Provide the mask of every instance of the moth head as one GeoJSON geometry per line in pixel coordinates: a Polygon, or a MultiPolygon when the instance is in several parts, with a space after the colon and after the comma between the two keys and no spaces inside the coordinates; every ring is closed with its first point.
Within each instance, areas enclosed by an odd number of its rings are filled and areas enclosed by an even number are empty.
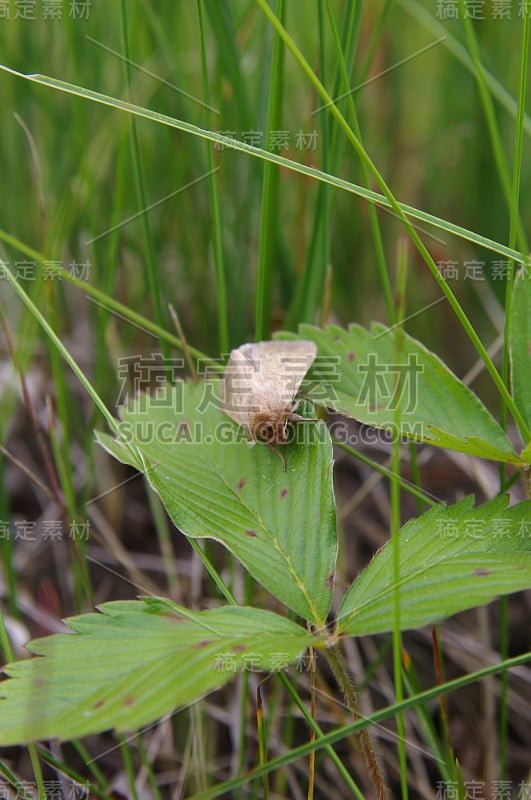
{"type": "Polygon", "coordinates": [[[288,420],[286,415],[282,415],[274,418],[268,413],[255,413],[249,423],[249,433],[252,439],[262,442],[266,444],[277,445],[286,444],[289,438],[287,426],[288,426],[288,420]]]}

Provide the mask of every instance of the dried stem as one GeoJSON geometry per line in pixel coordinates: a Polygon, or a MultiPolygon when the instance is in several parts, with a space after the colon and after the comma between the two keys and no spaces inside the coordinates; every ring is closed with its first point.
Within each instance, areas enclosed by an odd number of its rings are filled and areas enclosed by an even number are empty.
{"type": "MultiPolygon", "coordinates": [[[[351,679],[337,642],[324,651],[337,683],[342,693],[345,702],[355,719],[363,719],[361,712],[358,696],[354,685],[351,679]]],[[[357,734],[367,769],[375,786],[377,800],[389,800],[390,796],[384,780],[383,772],[368,730],[364,728],[357,734]]]]}

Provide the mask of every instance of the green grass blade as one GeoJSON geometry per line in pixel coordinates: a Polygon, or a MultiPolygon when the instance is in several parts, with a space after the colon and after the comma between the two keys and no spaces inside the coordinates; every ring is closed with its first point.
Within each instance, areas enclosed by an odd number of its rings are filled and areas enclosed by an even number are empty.
{"type": "MultiPolygon", "coordinates": [[[[306,757],[313,751],[318,751],[329,745],[339,742],[369,726],[394,717],[398,711],[404,712],[419,705],[424,705],[434,699],[475,683],[487,676],[497,674],[531,662],[531,653],[526,653],[441,684],[378,711],[363,719],[337,729],[316,740],[299,746],[271,760],[262,767],[257,768],[253,771],[252,780],[258,780],[265,774],[278,770],[295,761],[306,757]]],[[[191,796],[188,800],[212,800],[217,797],[226,796],[229,791],[247,785],[251,777],[247,774],[219,784],[202,793],[191,796]]]]}
{"type": "MultiPolygon", "coordinates": [[[[270,162],[266,160],[263,170],[260,235],[255,308],[255,341],[267,340],[270,334],[273,279],[276,271],[275,266],[278,261],[278,245],[280,237],[279,180],[279,170],[270,162]]],[[[266,132],[267,141],[271,132],[280,128],[283,93],[284,46],[280,37],[275,34],[272,51],[266,132]]],[[[280,19],[284,20],[286,9],[285,0],[277,0],[276,12],[280,19]]]]}
{"type": "MultiPolygon", "coordinates": [[[[520,338],[526,335],[530,317],[525,314],[529,312],[529,291],[528,287],[530,276],[529,268],[524,266],[518,290],[518,308],[513,316],[513,300],[515,296],[515,276],[514,263],[512,267],[507,283],[505,302],[505,332],[502,372],[505,382],[509,381],[509,367],[511,343],[517,341],[517,345],[513,350],[513,362],[517,377],[515,382],[513,377],[513,392],[518,392],[517,404],[527,421],[528,429],[531,429],[531,415],[525,406],[530,402],[525,396],[526,389],[521,382],[525,379],[525,345],[520,338]],[[514,353],[518,354],[514,365],[514,353]],[[521,352],[523,356],[523,362],[519,357],[521,352]]],[[[528,14],[525,14],[522,26],[522,47],[517,120],[513,169],[512,186],[510,194],[510,211],[509,246],[514,247],[517,237],[520,221],[519,211],[523,140],[529,52],[529,40],[531,24],[528,14]]],[[[506,404],[502,402],[501,412],[502,424],[506,421],[506,404]]]]}
{"type": "MultiPolygon", "coordinates": [[[[90,283],[78,278],[73,274],[59,267],[55,267],[55,274],[83,291],[104,309],[113,311],[118,317],[122,317],[141,329],[150,332],[181,350],[183,349],[183,344],[180,339],[165,329],[116,300],[111,296],[98,289],[90,283]]],[[[21,242],[14,237],[4,231],[0,230],[0,239],[31,258],[41,266],[47,262],[44,256],[21,242]]],[[[222,369],[217,361],[210,359],[206,354],[188,344],[188,351],[197,359],[205,363],[210,363],[213,369],[222,369]]]]}
{"type": "MultiPolygon", "coordinates": [[[[511,215],[511,224],[518,236],[519,249],[523,252],[527,252],[529,248],[518,210],[518,205],[514,208],[514,200],[508,166],[492,100],[487,83],[485,70],[480,57],[479,48],[472,21],[466,10],[464,0],[459,0],[461,13],[467,41],[474,67],[474,72],[483,109],[487,123],[495,164],[504,196],[511,215]]],[[[523,127],[523,116],[518,109],[517,120],[523,127]]],[[[516,238],[508,246],[515,246],[516,238]]],[[[510,283],[512,282],[508,281],[508,292],[510,283]]],[[[528,58],[524,58],[525,64],[528,58]]]]}
{"type": "Polygon", "coordinates": [[[265,0],[255,0],[282,37],[303,70],[327,106],[349,142],[387,199],[391,207],[405,227],[407,233],[430,270],[434,279],[451,306],[456,316],[478,353],[500,394],[511,407],[514,418],[523,436],[528,433],[525,422],[512,403],[506,386],[497,371],[488,352],[449,285],[441,274],[430,253],[391,191],[379,170],[367,153],[359,139],[355,134],[292,38],[276,18],[265,0]]]}
{"type": "MultiPolygon", "coordinates": [[[[400,542],[401,496],[399,479],[401,464],[401,441],[396,436],[392,444],[391,465],[393,476],[390,483],[391,519],[392,580],[394,585],[392,603],[393,676],[396,700],[399,704],[403,700],[402,659],[401,611],[402,597],[400,589],[401,572],[400,553],[400,542]]],[[[392,319],[397,321],[393,331],[393,348],[394,364],[402,365],[394,376],[393,394],[398,390],[399,398],[395,405],[393,416],[393,422],[396,430],[401,429],[403,406],[408,402],[402,391],[402,387],[407,380],[407,368],[405,368],[404,351],[405,335],[403,324],[405,313],[407,270],[407,249],[402,245],[399,254],[395,292],[396,298],[396,308],[392,319]]],[[[404,715],[399,711],[396,718],[402,800],[407,800],[409,796],[407,779],[406,738],[404,715]]]]}
{"type": "MultiPolygon", "coordinates": [[[[226,354],[229,350],[229,328],[226,279],[223,255],[221,222],[215,168],[214,151],[212,142],[207,142],[207,152],[209,176],[208,181],[212,219],[212,228],[218,316],[218,336],[220,352],[226,354]]],[[[201,62],[202,80],[204,100],[206,104],[204,108],[205,124],[208,129],[212,128],[210,105],[210,98],[203,13],[203,0],[197,0],[197,10],[201,47],[201,62]]]]}
{"type": "MultiPolygon", "coordinates": [[[[374,241],[376,261],[387,310],[389,325],[394,322],[394,312],[391,288],[380,227],[375,207],[371,203],[369,211],[372,233],[374,241]]],[[[336,49],[341,78],[340,87],[337,93],[346,94],[346,101],[354,130],[358,139],[362,141],[358,119],[350,87],[347,64],[343,54],[336,25],[334,19],[330,0],[327,0],[327,9],[336,49]]],[[[365,162],[360,163],[365,186],[370,186],[370,178],[365,162]]],[[[379,21],[381,25],[389,8],[388,3],[382,11],[379,21]]],[[[376,36],[379,26],[377,25],[371,44],[375,47],[378,40],[376,36]]],[[[370,62],[366,61],[365,69],[369,70],[370,62]]],[[[362,77],[360,82],[364,81],[362,77]]]]}
{"type": "Polygon", "coordinates": [[[220,74],[226,75],[233,89],[235,101],[238,112],[237,116],[241,123],[244,130],[251,129],[253,121],[246,80],[242,72],[243,57],[238,44],[238,38],[235,28],[233,15],[234,9],[230,2],[212,2],[208,1],[205,6],[209,15],[212,29],[218,44],[218,52],[221,63],[220,74]]]}
{"type": "MultiPolygon", "coordinates": [[[[512,393],[516,404],[521,411],[531,431],[531,333],[529,329],[531,322],[531,274],[528,267],[524,267],[515,282],[514,263],[511,268],[506,287],[504,341],[502,376],[507,383],[511,370],[512,393]]],[[[529,54],[529,42],[531,23],[528,13],[524,13],[522,28],[519,91],[510,208],[509,245],[514,247],[520,228],[520,215],[519,208],[523,142],[529,54]]],[[[504,781],[507,776],[508,744],[509,736],[508,675],[502,675],[499,718],[500,759],[499,778],[504,781]]],[[[500,613],[500,653],[507,656],[509,649],[509,608],[507,598],[502,598],[500,613]]],[[[502,400],[501,413],[502,425],[506,424],[506,405],[502,400]]],[[[502,486],[506,481],[505,468],[502,464],[500,475],[502,486]]]]}
{"type": "MultiPolygon", "coordinates": [[[[148,206],[146,194],[144,173],[141,160],[138,139],[136,120],[132,118],[130,131],[131,137],[132,165],[138,210],[140,214],[140,223],[144,245],[146,281],[153,304],[154,317],[157,323],[161,328],[165,327],[165,319],[162,307],[161,284],[157,269],[158,260],[156,256],[148,213],[144,213],[148,206]]],[[[131,61],[129,49],[127,10],[127,4],[125,0],[121,0],[121,7],[122,44],[124,55],[123,64],[126,89],[129,95],[131,84],[131,61]]],[[[166,341],[162,339],[161,346],[165,359],[169,359],[169,351],[166,341]]]]}
{"type": "MultiPolygon", "coordinates": [[[[466,67],[471,74],[475,74],[475,67],[474,62],[464,45],[453,35],[449,29],[440,22],[432,11],[423,7],[419,0],[398,0],[398,4],[427,29],[431,31],[438,39],[443,38],[445,47],[466,67]]],[[[518,112],[518,107],[513,97],[491,72],[484,70],[484,77],[492,96],[516,119],[518,112]]],[[[524,113],[523,129],[527,135],[531,135],[531,117],[524,113]]]]}
{"type": "Polygon", "coordinates": [[[3,274],[15,292],[26,306],[45,332],[49,340],[56,348],[66,362],[70,367],[93,402],[97,406],[113,432],[117,430],[116,421],[99,396],[93,388],[91,384],[70,354],[60,339],[39,310],[21,286],[19,282],[13,277],[7,265],[0,262],[0,268],[3,268],[3,274]]]}
{"type": "Polygon", "coordinates": [[[510,341],[511,359],[511,373],[512,391],[515,402],[531,428],[531,351],[530,347],[531,339],[531,271],[519,273],[514,286],[514,297],[511,307],[510,341]]]}
{"type": "MultiPolygon", "coordinates": [[[[224,147],[248,154],[270,162],[352,193],[385,208],[391,208],[392,204],[384,194],[379,193],[280,155],[212,131],[207,131],[195,125],[177,119],[92,90],[42,75],[34,74],[23,74],[0,64],[0,70],[32,82],[87,99],[105,106],[121,110],[134,115],[187,132],[195,136],[215,142],[224,147]]],[[[409,217],[427,224],[506,257],[520,264],[525,263],[526,256],[514,249],[448,221],[401,202],[398,209],[409,217]]]]}

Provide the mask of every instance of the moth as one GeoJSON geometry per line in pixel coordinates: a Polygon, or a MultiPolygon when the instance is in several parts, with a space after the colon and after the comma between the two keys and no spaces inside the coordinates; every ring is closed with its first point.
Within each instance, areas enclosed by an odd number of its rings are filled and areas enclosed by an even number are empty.
{"type": "Polygon", "coordinates": [[[282,445],[288,442],[288,422],[303,419],[294,412],[296,395],[306,374],[318,354],[316,344],[310,341],[299,340],[295,341],[268,341],[245,344],[231,352],[222,383],[223,408],[226,414],[243,427],[252,443],[259,441],[269,445],[282,445]]]}

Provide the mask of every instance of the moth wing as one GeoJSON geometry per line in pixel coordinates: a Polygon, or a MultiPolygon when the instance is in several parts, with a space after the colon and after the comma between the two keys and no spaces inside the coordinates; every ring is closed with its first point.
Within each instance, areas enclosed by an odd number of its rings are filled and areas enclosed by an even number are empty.
{"type": "Polygon", "coordinates": [[[296,341],[279,341],[263,342],[253,346],[255,349],[254,358],[260,361],[262,385],[266,383],[276,390],[278,397],[282,398],[283,409],[290,409],[294,399],[303,381],[317,354],[317,347],[314,342],[303,340],[296,341]]]}
{"type": "Polygon", "coordinates": [[[249,419],[251,411],[252,398],[257,391],[256,376],[256,369],[252,360],[244,350],[250,345],[245,345],[239,348],[232,350],[225,371],[224,377],[221,386],[221,397],[224,411],[227,415],[244,428],[249,429],[249,419]]]}

